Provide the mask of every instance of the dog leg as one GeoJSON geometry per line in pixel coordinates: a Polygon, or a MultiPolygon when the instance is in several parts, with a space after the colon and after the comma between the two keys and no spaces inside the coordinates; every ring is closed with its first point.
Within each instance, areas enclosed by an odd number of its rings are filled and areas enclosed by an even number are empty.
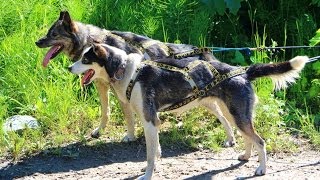
{"type": "Polygon", "coordinates": [[[255,132],[252,125],[249,125],[244,128],[246,130],[244,131],[240,131],[243,137],[244,137],[245,147],[245,154],[239,156],[239,160],[247,160],[250,158],[251,154],[252,144],[257,149],[259,158],[259,162],[260,164],[258,168],[256,169],[255,174],[255,175],[260,176],[265,174],[266,172],[266,149],[264,140],[255,132]]]}
{"type": "Polygon", "coordinates": [[[109,107],[108,94],[109,88],[109,84],[103,82],[99,80],[96,80],[95,82],[98,92],[100,100],[101,106],[101,118],[99,127],[98,127],[92,131],[91,136],[94,138],[98,138],[100,135],[100,131],[104,129],[106,126],[107,121],[108,123],[110,111],[109,107]]]}
{"type": "Polygon", "coordinates": [[[242,135],[244,139],[245,147],[245,153],[239,156],[238,160],[247,160],[250,158],[253,145],[257,149],[260,163],[259,167],[255,170],[255,175],[264,175],[266,172],[266,149],[264,140],[257,134],[254,128],[252,120],[253,114],[253,106],[255,101],[254,96],[254,91],[250,88],[243,88],[242,91],[233,91],[233,98],[229,100],[229,112],[232,114],[235,124],[242,135]],[[243,95],[246,94],[246,96],[243,95]]]}
{"type": "Polygon", "coordinates": [[[135,141],[136,139],[134,134],[135,130],[135,122],[134,115],[130,106],[130,104],[126,103],[120,101],[121,108],[124,114],[125,122],[126,120],[127,130],[127,134],[123,139],[124,143],[125,142],[135,141]]]}
{"type": "Polygon", "coordinates": [[[241,155],[239,155],[238,160],[243,161],[249,161],[247,160],[251,157],[252,149],[253,145],[250,138],[245,135],[245,133],[241,133],[243,138],[244,138],[245,149],[245,153],[241,155]]]}
{"type": "Polygon", "coordinates": [[[224,115],[222,110],[219,105],[215,101],[214,103],[210,102],[205,104],[205,107],[217,117],[224,127],[226,131],[227,139],[226,141],[225,139],[224,146],[227,147],[231,147],[235,145],[236,143],[235,136],[234,138],[233,130],[230,124],[227,119],[224,115]]]}
{"type": "Polygon", "coordinates": [[[155,163],[156,156],[158,156],[160,152],[159,151],[159,140],[158,129],[151,121],[147,122],[147,121],[143,119],[145,137],[146,141],[147,157],[147,166],[145,169],[145,174],[137,179],[151,180],[149,179],[151,179],[156,166],[155,163]]]}

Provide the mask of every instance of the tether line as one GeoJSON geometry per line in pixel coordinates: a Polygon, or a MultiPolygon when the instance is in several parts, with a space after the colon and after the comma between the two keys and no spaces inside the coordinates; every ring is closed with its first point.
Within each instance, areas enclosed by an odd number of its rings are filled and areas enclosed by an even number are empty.
{"type": "Polygon", "coordinates": [[[217,47],[207,47],[209,48],[213,51],[211,52],[215,52],[230,51],[238,51],[236,50],[240,51],[242,50],[259,51],[265,50],[280,49],[290,49],[307,48],[320,48],[320,46],[278,46],[276,47],[260,47],[252,48],[248,47],[234,48],[217,47]]]}

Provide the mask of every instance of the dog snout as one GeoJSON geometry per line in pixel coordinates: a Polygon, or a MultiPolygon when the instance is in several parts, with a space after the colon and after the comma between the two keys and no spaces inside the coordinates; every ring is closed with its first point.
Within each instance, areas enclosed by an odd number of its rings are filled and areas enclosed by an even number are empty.
{"type": "Polygon", "coordinates": [[[45,37],[43,38],[42,38],[35,42],[35,43],[39,48],[43,48],[46,47],[46,40],[47,42],[46,37],[45,37]]]}
{"type": "Polygon", "coordinates": [[[41,39],[35,42],[35,44],[39,47],[41,47],[43,45],[43,41],[41,39]]]}

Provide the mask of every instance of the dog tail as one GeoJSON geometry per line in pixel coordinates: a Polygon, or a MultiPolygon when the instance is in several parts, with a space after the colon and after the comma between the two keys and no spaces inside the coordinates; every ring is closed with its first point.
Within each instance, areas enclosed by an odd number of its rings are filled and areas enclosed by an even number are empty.
{"type": "Polygon", "coordinates": [[[309,59],[307,56],[296,56],[296,57],[288,61],[279,63],[271,64],[257,64],[250,66],[246,73],[248,77],[249,80],[253,80],[260,77],[269,77],[271,78],[274,85],[275,89],[283,89],[287,87],[289,85],[295,82],[296,79],[299,78],[299,72],[302,70],[309,59]]]}

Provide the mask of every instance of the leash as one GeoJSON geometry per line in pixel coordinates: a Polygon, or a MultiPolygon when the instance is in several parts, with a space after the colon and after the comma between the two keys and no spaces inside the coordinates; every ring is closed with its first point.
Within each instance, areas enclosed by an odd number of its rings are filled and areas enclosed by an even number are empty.
{"type": "Polygon", "coordinates": [[[320,56],[316,56],[308,59],[310,60],[306,63],[309,63],[317,61],[320,59],[320,56]]]}
{"type": "MultiPolygon", "coordinates": [[[[263,51],[267,50],[284,49],[289,49],[308,48],[320,48],[320,46],[283,46],[281,47],[259,47],[253,48],[247,47],[235,48],[215,47],[205,47],[195,48],[191,50],[180,53],[174,54],[173,57],[177,59],[182,59],[182,58],[196,55],[200,55],[202,54],[212,52],[210,53],[229,51],[240,51],[244,52],[247,56],[250,56],[252,51],[263,51]]],[[[310,58],[308,62],[306,63],[314,62],[320,59],[320,56],[316,56],[311,58],[310,58]]]]}
{"type": "Polygon", "coordinates": [[[307,48],[320,48],[320,46],[281,46],[277,47],[260,47],[252,48],[248,47],[234,48],[217,47],[207,47],[209,48],[213,51],[211,52],[217,52],[230,51],[234,50],[232,51],[244,51],[248,50],[253,51],[262,51],[267,50],[284,49],[290,49],[307,48]]]}

